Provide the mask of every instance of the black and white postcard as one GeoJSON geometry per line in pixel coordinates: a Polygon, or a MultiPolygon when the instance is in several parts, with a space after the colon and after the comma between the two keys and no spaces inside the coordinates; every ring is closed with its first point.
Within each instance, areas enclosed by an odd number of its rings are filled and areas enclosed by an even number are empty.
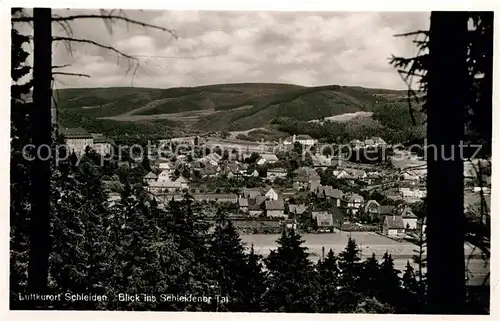
{"type": "Polygon", "coordinates": [[[493,107],[493,11],[375,11],[273,10],[90,9],[34,7],[4,9],[10,10],[10,129],[9,310],[205,312],[264,312],[268,313],[490,315],[490,288],[497,282],[490,276],[493,107]]]}

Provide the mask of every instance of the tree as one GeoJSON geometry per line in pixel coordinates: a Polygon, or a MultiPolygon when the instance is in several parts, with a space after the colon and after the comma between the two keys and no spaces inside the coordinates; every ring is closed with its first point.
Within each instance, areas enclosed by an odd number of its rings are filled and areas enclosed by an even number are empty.
{"type": "Polygon", "coordinates": [[[397,306],[400,292],[400,280],[399,276],[400,271],[394,268],[394,262],[391,255],[386,252],[380,265],[379,293],[379,297],[382,302],[389,304],[392,306],[397,306]]]}
{"type": "Polygon", "coordinates": [[[408,260],[402,278],[402,291],[400,300],[402,313],[418,313],[422,308],[421,304],[422,298],[419,294],[419,285],[416,279],[415,271],[408,260]]]}
{"type": "Polygon", "coordinates": [[[319,286],[318,301],[318,306],[319,312],[326,313],[339,313],[337,305],[341,299],[337,294],[339,285],[340,271],[338,267],[337,258],[331,248],[326,257],[323,261],[319,261],[317,266],[318,272],[318,282],[319,286]]]}
{"type": "Polygon", "coordinates": [[[263,299],[263,305],[264,311],[273,312],[314,312],[317,300],[316,293],[316,289],[314,272],[312,268],[312,264],[308,258],[307,248],[301,245],[304,243],[299,234],[292,230],[285,229],[280,237],[277,241],[279,247],[275,250],[272,250],[269,255],[264,261],[269,272],[268,285],[269,290],[263,299]]]}
{"type": "MultiPolygon", "coordinates": [[[[430,31],[418,31],[406,35],[424,35],[425,39],[416,41],[420,53],[414,58],[393,58],[393,62],[409,85],[415,76],[420,78],[420,89],[424,94],[424,110],[427,114],[427,136],[429,145],[437,146],[427,158],[428,175],[427,179],[428,211],[427,231],[428,247],[428,283],[429,313],[461,313],[464,307],[465,297],[463,244],[464,240],[463,197],[463,158],[456,156],[460,145],[463,141],[482,144],[484,155],[491,155],[491,136],[493,36],[493,12],[432,12],[430,31]],[[444,177],[452,177],[453,188],[447,190],[444,183],[444,177]],[[455,156],[450,160],[446,160],[438,153],[443,150],[448,154],[452,151],[455,156]],[[453,217],[453,224],[445,226],[450,217],[453,217]],[[451,295],[445,295],[445,288],[451,295]],[[444,227],[447,233],[441,233],[444,227]]],[[[409,94],[415,97],[415,93],[409,88],[409,94]]]]}
{"type": "Polygon", "coordinates": [[[210,271],[210,278],[216,281],[221,295],[231,297],[231,302],[222,304],[224,305],[218,308],[222,311],[238,311],[242,308],[240,303],[245,300],[252,300],[252,298],[245,298],[243,294],[243,288],[248,287],[248,280],[245,279],[246,275],[242,272],[246,270],[247,266],[246,257],[243,245],[238,233],[234,227],[231,221],[227,219],[225,214],[220,211],[217,218],[216,223],[215,230],[209,243],[209,255],[208,264],[210,271]]]}
{"type": "Polygon", "coordinates": [[[365,295],[370,298],[375,297],[378,295],[380,279],[381,278],[379,265],[374,253],[373,253],[371,257],[364,261],[363,264],[360,279],[358,284],[359,288],[363,293],[365,295]]]}
{"type": "MultiPolygon", "coordinates": [[[[31,194],[32,198],[31,209],[36,215],[31,216],[30,241],[30,257],[28,269],[28,288],[33,293],[47,293],[49,264],[48,260],[51,249],[49,232],[50,226],[50,199],[51,187],[50,183],[51,171],[51,158],[34,157],[33,164],[32,178],[33,190],[38,191],[31,194]]],[[[33,20],[34,38],[33,42],[36,48],[33,59],[35,63],[33,69],[33,106],[37,106],[32,111],[34,120],[32,141],[36,149],[41,150],[42,146],[52,146],[51,109],[51,57],[52,53],[51,38],[51,9],[43,8],[35,8],[33,20]]]]}
{"type": "Polygon", "coordinates": [[[467,42],[467,13],[449,13],[433,12],[431,16],[431,30],[429,42],[429,56],[431,60],[428,71],[427,114],[427,135],[428,143],[437,146],[441,153],[434,151],[427,159],[427,209],[428,289],[430,313],[458,313],[465,305],[465,288],[464,277],[465,273],[464,242],[464,211],[463,196],[464,192],[463,159],[457,157],[458,147],[464,140],[464,120],[466,97],[462,96],[468,91],[468,74],[466,62],[467,42]],[[448,156],[450,152],[455,152],[450,160],[444,159],[443,149],[448,156]],[[452,31],[453,37],[449,36],[452,31]]]}
{"type": "MultiPolygon", "coordinates": [[[[26,158],[33,157],[32,153],[22,154],[22,148],[31,142],[31,129],[29,111],[32,107],[30,102],[25,99],[31,88],[31,82],[19,83],[21,79],[27,75],[31,69],[26,63],[29,54],[21,46],[30,41],[28,37],[19,33],[16,29],[11,28],[11,77],[13,81],[11,88],[11,129],[10,178],[10,278],[9,282],[11,295],[10,304],[11,309],[19,308],[19,302],[15,299],[19,293],[27,293],[27,269],[29,258],[29,230],[31,187],[31,167],[26,158]]],[[[22,10],[13,8],[12,13],[13,17],[22,10]]]]}
{"type": "Polygon", "coordinates": [[[249,312],[261,312],[261,302],[267,290],[265,285],[267,276],[263,269],[262,256],[255,253],[254,246],[252,244],[246,260],[246,264],[242,274],[246,283],[242,288],[242,299],[239,310],[249,312]]]}
{"type": "Polygon", "coordinates": [[[340,312],[345,313],[354,311],[361,297],[361,296],[356,287],[361,274],[360,255],[360,249],[358,248],[354,239],[349,238],[346,248],[340,253],[338,263],[341,273],[339,293],[338,294],[342,299],[338,308],[340,312]]]}
{"type": "MultiPolygon", "coordinates": [[[[137,62],[137,59],[112,47],[103,45],[91,40],[72,38],[69,22],[79,19],[99,19],[107,21],[114,21],[119,20],[147,27],[168,31],[167,29],[129,19],[122,15],[117,15],[112,11],[108,13],[102,9],[101,15],[76,15],[63,17],[59,16],[52,16],[51,8],[34,8],[33,17],[29,17],[22,13],[22,10],[15,9],[11,22],[33,22],[34,35],[33,40],[35,49],[33,55],[33,107],[30,111],[34,120],[32,127],[32,141],[36,149],[45,146],[53,146],[53,140],[51,118],[51,107],[52,93],[51,84],[54,75],[65,75],[88,76],[86,75],[52,71],[65,66],[52,66],[52,42],[63,41],[67,44],[74,43],[88,43],[117,53],[123,57],[137,62]],[[68,33],[68,37],[52,37],[52,22],[60,23],[68,33]]],[[[50,226],[51,167],[53,161],[51,157],[46,158],[36,157],[33,161],[32,170],[32,180],[33,188],[38,193],[31,193],[31,209],[33,213],[38,213],[31,218],[29,235],[30,241],[28,272],[28,287],[32,293],[46,293],[48,284],[49,268],[49,255],[51,251],[50,226]]],[[[23,56],[22,51],[19,51],[18,58],[23,56]]]]}

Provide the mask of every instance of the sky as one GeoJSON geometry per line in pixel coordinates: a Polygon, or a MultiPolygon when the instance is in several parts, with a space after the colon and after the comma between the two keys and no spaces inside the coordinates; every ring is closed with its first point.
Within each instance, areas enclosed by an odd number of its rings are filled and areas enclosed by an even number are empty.
{"type": "MultiPolygon", "coordinates": [[[[394,67],[389,64],[390,55],[410,57],[417,52],[411,37],[394,37],[398,34],[429,28],[429,12],[337,12],[203,11],[155,11],[125,10],[127,17],[174,30],[176,37],[169,33],[126,24],[121,22],[113,23],[110,28],[102,21],[96,19],[71,22],[73,37],[92,40],[138,57],[140,66],[135,75],[127,71],[128,63],[111,51],[84,44],[73,44],[70,55],[67,47],[61,42],[55,42],[53,50],[54,65],[72,64],[61,71],[88,74],[91,78],[63,76],[57,76],[56,87],[99,87],[128,86],[161,88],[195,86],[212,84],[249,82],[286,83],[307,86],[331,85],[335,84],[381,88],[404,89],[405,85],[394,67]]],[[[62,16],[77,14],[99,13],[97,10],[58,10],[53,13],[62,16]]],[[[53,34],[65,36],[64,29],[54,23],[53,34]]]]}

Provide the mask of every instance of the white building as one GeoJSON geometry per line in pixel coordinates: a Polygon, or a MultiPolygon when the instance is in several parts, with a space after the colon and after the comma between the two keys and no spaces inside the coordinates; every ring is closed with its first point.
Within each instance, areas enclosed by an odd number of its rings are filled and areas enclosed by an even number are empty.
{"type": "Polygon", "coordinates": [[[269,200],[278,200],[279,197],[275,190],[272,188],[271,188],[266,192],[265,197],[269,200]]]}
{"type": "Polygon", "coordinates": [[[66,141],[67,148],[70,152],[74,152],[77,154],[81,153],[85,151],[86,147],[92,147],[93,141],[93,136],[84,129],[82,128],[64,128],[59,131],[66,141]]]}

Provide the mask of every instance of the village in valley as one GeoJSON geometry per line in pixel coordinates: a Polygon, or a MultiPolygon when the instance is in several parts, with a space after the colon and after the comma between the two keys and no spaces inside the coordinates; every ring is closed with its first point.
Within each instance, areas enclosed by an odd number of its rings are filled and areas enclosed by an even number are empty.
{"type": "MultiPolygon", "coordinates": [[[[128,175],[128,182],[142,185],[161,207],[171,201],[191,197],[195,204],[199,204],[205,220],[212,221],[220,210],[224,210],[245,239],[253,243],[258,234],[279,234],[285,228],[291,228],[307,235],[325,233],[357,235],[380,244],[380,252],[388,248],[380,238],[386,238],[390,244],[412,244],[425,229],[422,206],[426,193],[426,163],[424,158],[401,145],[389,146],[380,136],[354,140],[344,145],[322,144],[308,135],[293,135],[281,141],[252,141],[224,138],[216,134],[200,136],[180,137],[161,140],[140,156],[126,150],[118,157],[116,144],[102,135],[89,133],[80,128],[64,128],[61,132],[69,148],[77,154],[91,150],[101,155],[108,155],[111,170],[102,179],[111,201],[118,201],[124,184],[122,177],[128,175]]],[[[466,208],[483,199],[489,202],[490,174],[483,170],[480,175],[474,162],[466,162],[464,173],[466,183],[465,196],[466,208]]]]}

